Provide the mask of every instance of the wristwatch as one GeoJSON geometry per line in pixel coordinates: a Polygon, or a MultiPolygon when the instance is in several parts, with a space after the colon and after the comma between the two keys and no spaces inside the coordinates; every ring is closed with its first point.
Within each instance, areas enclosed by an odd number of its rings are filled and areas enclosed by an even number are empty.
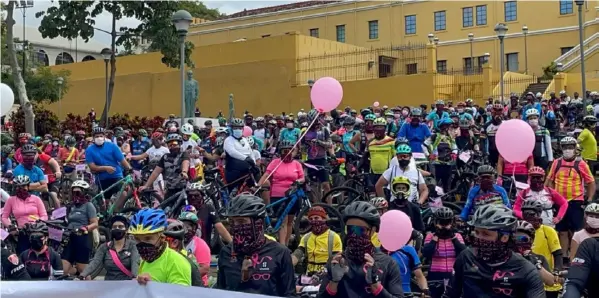
{"type": "Polygon", "coordinates": [[[541,270],[543,267],[541,263],[539,262],[537,262],[535,266],[537,269],[537,270],[541,270]]]}

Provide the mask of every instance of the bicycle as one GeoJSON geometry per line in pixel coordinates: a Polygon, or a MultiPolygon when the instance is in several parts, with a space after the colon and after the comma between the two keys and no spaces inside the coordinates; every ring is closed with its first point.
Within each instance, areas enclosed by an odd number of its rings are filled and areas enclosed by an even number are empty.
{"type": "Polygon", "coordinates": [[[265,219],[266,227],[266,233],[274,237],[284,223],[284,219],[288,216],[291,210],[298,200],[300,200],[300,211],[303,206],[310,206],[311,204],[307,197],[307,196],[301,184],[295,181],[291,186],[284,197],[274,202],[272,202],[265,207],[268,209],[273,209],[273,207],[277,206],[287,201],[287,206],[278,217],[274,226],[272,225],[273,221],[274,221],[267,212],[265,219]]]}

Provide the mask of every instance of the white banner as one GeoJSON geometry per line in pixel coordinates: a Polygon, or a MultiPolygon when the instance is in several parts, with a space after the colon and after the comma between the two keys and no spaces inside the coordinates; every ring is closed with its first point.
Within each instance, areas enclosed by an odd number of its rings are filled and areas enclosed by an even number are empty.
{"type": "Polygon", "coordinates": [[[195,287],[188,287],[154,282],[150,282],[145,286],[141,286],[135,281],[20,281],[12,282],[3,280],[0,284],[1,294],[2,298],[29,298],[33,297],[56,298],[141,298],[161,298],[184,297],[221,298],[265,298],[271,296],[257,295],[237,292],[195,287]]]}

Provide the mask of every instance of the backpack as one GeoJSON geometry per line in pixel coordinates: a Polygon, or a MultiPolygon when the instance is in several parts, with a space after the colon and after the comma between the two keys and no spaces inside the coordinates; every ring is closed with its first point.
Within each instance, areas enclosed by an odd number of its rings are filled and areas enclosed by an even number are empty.
{"type": "MultiPolygon", "coordinates": [[[[330,258],[332,255],[333,250],[334,238],[336,234],[335,232],[329,229],[328,242],[328,254],[330,258]]],[[[308,239],[312,236],[312,232],[309,232],[304,236],[302,241],[304,246],[306,249],[307,251],[307,245],[308,239]]],[[[306,256],[305,261],[307,264],[307,258],[306,256]]],[[[314,265],[318,265],[320,264],[316,264],[314,265]]]]}
{"type": "Polygon", "coordinates": [[[407,265],[408,265],[408,268],[407,268],[410,272],[415,266],[415,261],[412,255],[410,254],[402,248],[401,247],[398,251],[407,257],[409,261],[407,265]]]}
{"type": "Polygon", "coordinates": [[[437,152],[437,159],[440,161],[447,162],[451,161],[452,146],[451,145],[451,137],[443,135],[435,134],[435,139],[433,143],[433,148],[436,148],[437,152]]]}
{"type": "MultiPolygon", "coordinates": [[[[579,168],[579,163],[580,165],[581,160],[580,158],[576,158],[574,165],[570,166],[571,165],[564,165],[563,167],[569,168],[573,168],[577,173],[579,177],[581,182],[583,181],[583,177],[579,168]]],[[[562,163],[563,159],[558,159],[557,162],[555,169],[552,174],[551,180],[555,180],[557,174],[562,167],[562,163]]]]}

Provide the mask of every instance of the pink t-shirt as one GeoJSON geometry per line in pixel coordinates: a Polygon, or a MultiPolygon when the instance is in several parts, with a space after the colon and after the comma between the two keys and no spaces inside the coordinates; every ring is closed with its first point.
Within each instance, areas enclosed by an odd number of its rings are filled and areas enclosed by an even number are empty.
{"type": "MultiPolygon", "coordinates": [[[[524,162],[518,163],[511,163],[504,159],[503,175],[507,176],[511,176],[512,174],[517,175],[528,175],[528,169],[527,164],[528,160],[524,162]]],[[[532,156],[528,158],[532,160],[532,156]]]]}
{"type": "Polygon", "coordinates": [[[599,234],[589,234],[585,229],[581,229],[583,230],[578,231],[573,234],[572,240],[577,242],[579,244],[581,243],[588,238],[593,237],[598,237],[599,235],[599,234]]]}
{"type": "Polygon", "coordinates": [[[42,201],[39,197],[34,195],[30,195],[26,200],[22,200],[14,196],[9,197],[4,206],[1,218],[2,218],[2,223],[7,226],[10,225],[10,221],[9,216],[13,214],[17,222],[18,227],[23,227],[27,223],[35,221],[29,217],[33,215],[43,220],[48,220],[48,216],[46,210],[42,201]]]}
{"type": "MultiPolygon", "coordinates": [[[[203,265],[210,266],[211,260],[211,254],[210,249],[206,242],[202,239],[196,236],[194,236],[191,242],[187,245],[186,249],[192,252],[198,264],[203,265]]],[[[201,276],[205,286],[208,286],[208,274],[201,276]]]]}
{"type": "Polygon", "coordinates": [[[281,158],[277,158],[272,160],[266,169],[266,173],[270,174],[274,171],[271,177],[271,197],[276,198],[284,197],[286,192],[295,181],[299,180],[304,178],[304,174],[302,166],[298,161],[294,160],[288,163],[282,162],[281,158]]]}

